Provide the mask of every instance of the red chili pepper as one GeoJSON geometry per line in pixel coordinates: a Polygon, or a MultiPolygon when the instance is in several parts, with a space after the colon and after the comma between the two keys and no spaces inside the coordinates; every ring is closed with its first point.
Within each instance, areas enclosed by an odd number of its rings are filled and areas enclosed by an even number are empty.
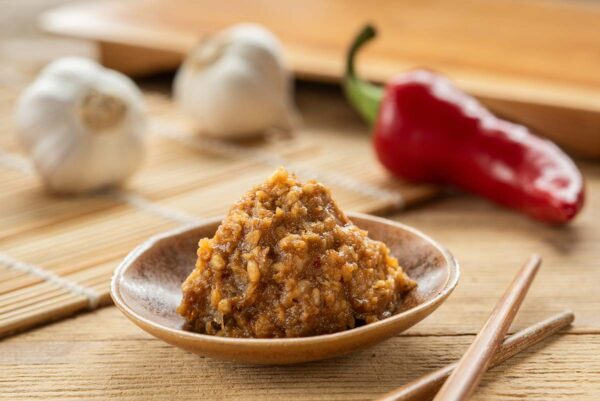
{"type": "Polygon", "coordinates": [[[357,50],[376,35],[374,28],[367,25],[356,38],[348,54],[345,87],[348,99],[367,122],[374,125],[374,146],[380,162],[393,175],[411,181],[450,184],[520,211],[540,220],[555,223],[563,223],[572,219],[583,206],[584,188],[581,174],[571,159],[553,143],[532,134],[526,127],[503,120],[495,116],[472,97],[459,90],[446,78],[427,70],[416,70],[401,74],[390,81],[384,89],[358,79],[354,71],[354,60],[357,50]]]}

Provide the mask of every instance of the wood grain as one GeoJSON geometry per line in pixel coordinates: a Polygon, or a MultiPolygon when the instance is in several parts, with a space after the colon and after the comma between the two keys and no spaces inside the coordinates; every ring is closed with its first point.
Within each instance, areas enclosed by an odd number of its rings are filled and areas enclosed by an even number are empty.
{"type": "MultiPolygon", "coordinates": [[[[283,367],[270,367],[234,364],[207,359],[176,349],[149,336],[130,323],[115,308],[111,307],[4,340],[0,344],[0,382],[2,386],[0,400],[52,399],[71,400],[79,399],[160,400],[187,400],[194,398],[215,400],[369,400],[415,378],[458,359],[473,338],[469,335],[449,336],[399,336],[362,352],[328,361],[283,367]]],[[[600,336],[565,334],[548,340],[520,354],[489,372],[472,400],[516,400],[524,398],[535,401],[567,400],[596,401],[600,386],[594,375],[600,368],[600,362],[596,356],[600,349],[600,336]]]]}
{"type": "MultiPolygon", "coordinates": [[[[528,348],[567,327],[574,321],[574,315],[570,312],[564,312],[553,316],[525,329],[521,330],[514,334],[508,337],[494,355],[490,367],[496,366],[500,364],[528,348]]],[[[390,392],[377,399],[377,401],[427,401],[433,398],[439,389],[458,366],[454,363],[429,373],[410,382],[397,389],[390,392]]]]}
{"type": "Polygon", "coordinates": [[[393,0],[359,1],[273,1],[155,0],[140,2],[113,1],[88,2],[65,6],[44,15],[40,23],[48,32],[98,41],[105,64],[132,74],[171,70],[177,67],[182,57],[205,35],[237,22],[253,21],[263,24],[275,32],[283,41],[293,69],[299,76],[310,79],[339,80],[343,70],[344,53],[350,39],[363,24],[370,21],[379,28],[380,36],[359,58],[360,70],[366,77],[384,82],[401,70],[424,66],[445,73],[497,112],[527,124],[575,153],[589,157],[600,158],[600,137],[597,132],[600,119],[600,79],[597,72],[600,68],[600,60],[596,51],[600,46],[600,6],[590,1],[528,0],[507,0],[491,2],[486,0],[399,2],[393,0]]]}
{"type": "Polygon", "coordinates": [[[486,321],[483,327],[458,363],[454,371],[446,381],[434,398],[434,401],[464,401],[468,400],[477,387],[503,341],[534,279],[541,264],[541,258],[535,254],[528,258],[496,305],[490,316],[486,321]]]}
{"type": "Polygon", "coordinates": [[[600,371],[600,320],[597,312],[600,306],[596,283],[600,280],[600,251],[597,245],[600,240],[600,168],[592,164],[581,164],[587,180],[589,197],[582,215],[567,229],[553,229],[469,196],[454,194],[425,208],[416,208],[390,217],[423,230],[446,245],[459,259],[462,269],[461,282],[449,300],[435,313],[405,334],[362,352],[329,361],[284,368],[230,364],[197,357],[164,344],[135,327],[113,307],[86,314],[0,341],[0,400],[61,399],[182,400],[201,396],[208,400],[369,400],[458,359],[463,353],[523,259],[533,251],[541,252],[545,262],[514,323],[515,331],[566,308],[574,310],[578,316],[575,326],[567,333],[526,351],[487,373],[471,400],[573,400],[596,401],[600,390],[596,372],[600,371]]]}
{"type": "Polygon", "coordinates": [[[433,203],[422,209],[415,209],[396,218],[428,233],[448,247],[461,263],[461,282],[447,303],[428,319],[408,332],[415,334],[456,334],[465,333],[476,334],[504,289],[502,284],[515,274],[521,262],[533,251],[543,256],[544,264],[530,290],[514,323],[521,326],[534,324],[539,318],[558,312],[566,308],[574,310],[577,316],[575,327],[578,332],[600,334],[600,298],[597,292],[597,284],[600,280],[600,249],[597,245],[600,240],[600,167],[593,164],[580,164],[587,181],[587,194],[586,205],[581,215],[568,227],[562,229],[549,227],[514,214],[506,210],[468,196],[456,194],[440,202],[433,203]]]}

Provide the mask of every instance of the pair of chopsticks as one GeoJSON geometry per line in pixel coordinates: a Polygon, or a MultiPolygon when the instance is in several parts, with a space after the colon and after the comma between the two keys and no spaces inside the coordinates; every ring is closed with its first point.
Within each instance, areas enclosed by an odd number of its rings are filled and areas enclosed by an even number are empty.
{"type": "Polygon", "coordinates": [[[516,333],[504,340],[506,334],[541,264],[541,258],[536,255],[532,255],[517,274],[479,333],[460,361],[428,374],[393,391],[382,396],[378,401],[420,401],[434,399],[434,401],[460,401],[467,400],[476,388],[486,370],[501,363],[527,348],[537,343],[571,324],[575,318],[572,312],[563,312],[516,333]]]}

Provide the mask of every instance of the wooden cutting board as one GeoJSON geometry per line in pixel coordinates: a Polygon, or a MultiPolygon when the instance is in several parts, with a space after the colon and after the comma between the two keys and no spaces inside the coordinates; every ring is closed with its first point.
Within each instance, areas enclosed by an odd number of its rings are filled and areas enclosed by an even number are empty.
{"type": "Polygon", "coordinates": [[[511,0],[400,1],[390,0],[355,1],[231,0],[149,0],[145,1],[94,1],[64,6],[42,15],[41,24],[45,31],[98,41],[104,64],[131,74],[147,74],[176,68],[183,55],[203,36],[237,22],[251,21],[263,24],[277,34],[283,42],[293,69],[299,77],[322,80],[340,80],[345,50],[356,31],[368,20],[379,28],[380,36],[362,55],[359,68],[365,77],[383,82],[399,71],[417,67],[426,67],[446,73],[463,88],[473,93],[496,112],[523,123],[551,138],[573,153],[594,158],[600,158],[600,4],[591,1],[511,0]]]}

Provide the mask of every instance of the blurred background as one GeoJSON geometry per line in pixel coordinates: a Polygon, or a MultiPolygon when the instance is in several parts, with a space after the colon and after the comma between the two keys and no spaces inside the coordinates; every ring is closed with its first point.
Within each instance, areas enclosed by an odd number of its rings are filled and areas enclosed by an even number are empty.
{"type": "Polygon", "coordinates": [[[422,67],[442,72],[498,113],[523,123],[555,141],[575,155],[587,158],[598,158],[600,154],[599,116],[600,60],[599,8],[596,2],[583,0],[567,1],[555,0],[503,1],[475,0],[454,2],[436,1],[377,1],[371,2],[313,1],[220,1],[55,1],[51,0],[11,1],[3,0],[0,33],[1,80],[10,82],[17,71],[36,71],[49,60],[66,55],[81,55],[98,59],[105,65],[138,78],[176,70],[184,56],[204,37],[239,22],[257,22],[271,30],[283,43],[286,57],[295,76],[305,80],[338,83],[343,71],[344,53],[352,37],[365,22],[373,22],[380,31],[379,38],[362,53],[359,70],[366,77],[382,83],[397,73],[411,68],[422,67]]]}
{"type": "Polygon", "coordinates": [[[97,58],[99,53],[95,44],[83,40],[56,37],[41,30],[39,26],[39,17],[43,12],[64,4],[73,3],[69,1],[45,0],[20,1],[16,0],[2,0],[1,4],[3,11],[0,16],[0,67],[3,71],[0,75],[2,84],[9,85],[19,79],[19,74],[36,71],[49,61],[65,55],[78,55],[97,58]]]}

